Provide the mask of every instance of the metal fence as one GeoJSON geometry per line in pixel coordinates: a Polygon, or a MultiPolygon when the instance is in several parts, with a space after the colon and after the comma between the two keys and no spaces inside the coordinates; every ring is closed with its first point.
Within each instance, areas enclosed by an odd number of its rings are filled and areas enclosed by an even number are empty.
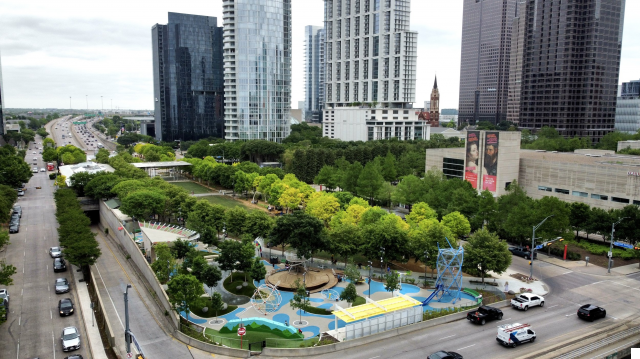
{"type": "Polygon", "coordinates": [[[381,316],[364,321],[345,325],[346,336],[344,340],[350,340],[359,338],[394,329],[399,327],[417,323],[422,321],[423,317],[423,307],[419,306],[381,316]]]}

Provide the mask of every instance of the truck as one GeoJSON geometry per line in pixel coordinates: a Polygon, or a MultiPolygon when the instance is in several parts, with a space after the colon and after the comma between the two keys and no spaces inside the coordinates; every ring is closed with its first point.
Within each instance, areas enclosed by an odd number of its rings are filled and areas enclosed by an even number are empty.
{"type": "Polygon", "coordinates": [[[516,309],[527,311],[530,307],[537,306],[544,307],[544,298],[538,295],[530,293],[523,293],[511,300],[511,306],[516,309]]]}
{"type": "Polygon", "coordinates": [[[505,346],[514,348],[518,345],[527,342],[534,342],[536,338],[536,333],[532,330],[530,324],[525,324],[515,323],[513,324],[509,324],[498,326],[497,337],[497,342],[505,346]]]}
{"type": "Polygon", "coordinates": [[[503,316],[503,312],[500,309],[488,306],[480,306],[475,312],[471,312],[467,313],[467,320],[472,321],[470,322],[481,324],[479,325],[484,325],[487,321],[492,320],[501,320],[503,316]]]}
{"type": "Polygon", "coordinates": [[[55,168],[53,163],[47,163],[47,171],[53,171],[55,168]]]}

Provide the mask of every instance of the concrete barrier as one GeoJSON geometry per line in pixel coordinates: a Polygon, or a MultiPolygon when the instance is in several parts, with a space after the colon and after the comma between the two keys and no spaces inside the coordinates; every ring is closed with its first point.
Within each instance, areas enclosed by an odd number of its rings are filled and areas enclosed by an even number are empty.
{"type": "Polygon", "coordinates": [[[109,344],[113,349],[115,346],[115,339],[114,332],[112,328],[108,317],[105,313],[105,306],[101,297],[100,292],[95,286],[96,281],[92,270],[90,270],[91,283],[93,283],[98,301],[99,308],[101,308],[106,325],[105,330],[109,344]]]}
{"type": "Polygon", "coordinates": [[[202,350],[206,352],[229,356],[231,357],[248,358],[251,356],[249,351],[245,350],[230,348],[209,344],[190,337],[181,332],[177,331],[173,333],[175,337],[182,342],[192,347],[202,350]]]}

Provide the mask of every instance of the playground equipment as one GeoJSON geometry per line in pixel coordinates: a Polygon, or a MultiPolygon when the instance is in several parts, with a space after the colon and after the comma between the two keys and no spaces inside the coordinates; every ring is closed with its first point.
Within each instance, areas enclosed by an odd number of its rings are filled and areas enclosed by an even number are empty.
{"type": "Polygon", "coordinates": [[[330,289],[325,289],[321,291],[321,296],[326,300],[333,300],[338,301],[340,296],[338,292],[336,290],[330,289]]]}
{"type": "Polygon", "coordinates": [[[427,299],[422,302],[422,306],[428,305],[431,300],[435,299],[439,301],[443,299],[443,297],[448,296],[453,298],[453,305],[460,299],[460,293],[462,289],[462,267],[464,254],[464,250],[462,246],[457,249],[453,248],[447,238],[446,238],[450,248],[446,249],[441,249],[438,244],[439,253],[437,260],[437,264],[438,276],[435,285],[435,289],[427,299]]]}
{"type": "Polygon", "coordinates": [[[280,306],[282,301],[282,297],[280,293],[277,288],[279,281],[276,285],[272,285],[268,283],[263,284],[258,287],[255,291],[253,295],[250,300],[251,305],[257,311],[265,315],[273,313],[278,310],[280,306]]]}

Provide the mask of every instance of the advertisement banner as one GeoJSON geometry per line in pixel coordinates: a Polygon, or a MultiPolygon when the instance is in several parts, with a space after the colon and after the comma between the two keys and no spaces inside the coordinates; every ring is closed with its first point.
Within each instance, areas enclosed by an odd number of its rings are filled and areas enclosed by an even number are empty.
{"type": "Polygon", "coordinates": [[[497,182],[498,151],[499,141],[499,132],[485,132],[483,167],[484,165],[482,180],[482,189],[487,191],[496,192],[497,182]]]}
{"type": "Polygon", "coordinates": [[[474,189],[478,189],[479,157],[480,152],[479,145],[479,131],[467,131],[466,147],[466,151],[465,170],[464,176],[465,180],[469,181],[474,189]]]}

